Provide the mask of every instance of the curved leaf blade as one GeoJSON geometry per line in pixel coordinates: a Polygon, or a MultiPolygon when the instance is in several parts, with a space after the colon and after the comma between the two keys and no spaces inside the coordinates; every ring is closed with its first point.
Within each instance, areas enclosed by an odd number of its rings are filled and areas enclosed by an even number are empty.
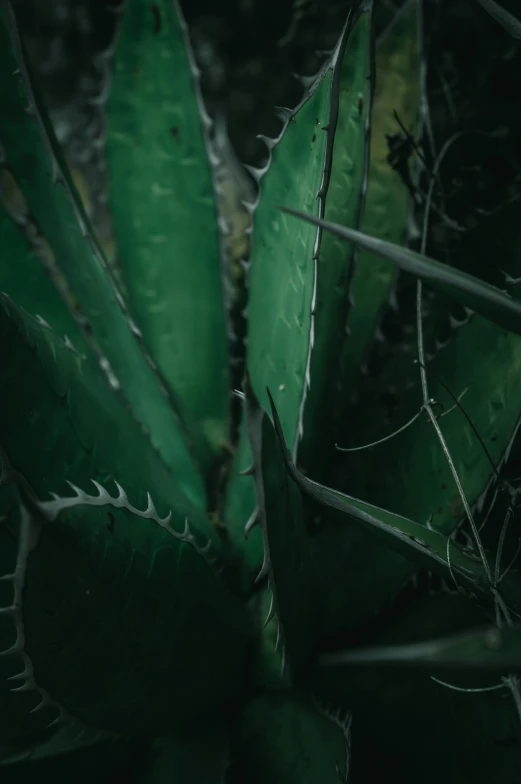
{"type": "Polygon", "coordinates": [[[219,537],[205,514],[189,504],[136,424],[85,359],[2,295],[0,315],[0,356],[4,371],[0,380],[0,422],[3,482],[15,486],[21,502],[10,512],[6,527],[0,528],[1,545],[0,664],[12,661],[21,694],[9,688],[0,693],[2,736],[22,736],[44,729],[56,718],[56,729],[71,725],[73,730],[133,734],[141,732],[143,712],[155,734],[184,727],[226,704],[241,687],[249,627],[245,610],[225,583],[231,573],[219,537]],[[23,653],[34,668],[21,671],[20,658],[23,653]],[[206,617],[202,628],[192,623],[195,612],[206,617]],[[43,707],[30,715],[26,701],[43,707]],[[216,576],[219,568],[224,567],[223,578],[216,576]]]}
{"type": "Polygon", "coordinates": [[[270,614],[278,622],[278,632],[283,650],[283,669],[287,660],[292,680],[296,682],[308,674],[313,661],[321,615],[319,591],[304,521],[300,493],[288,476],[278,440],[269,417],[261,407],[247,378],[246,383],[246,413],[250,443],[253,459],[253,477],[258,505],[258,516],[255,521],[261,528],[264,546],[264,562],[258,578],[267,577],[273,604],[270,614]]]}
{"type": "Polygon", "coordinates": [[[137,0],[126,0],[115,50],[107,115],[106,153],[109,177],[109,202],[113,218],[118,257],[132,312],[195,446],[195,450],[206,476],[229,442],[228,350],[224,298],[217,214],[207,143],[210,122],[203,106],[187,32],[178,3],[162,0],[152,5],[137,0]]]}
{"type": "Polygon", "coordinates": [[[397,668],[404,667],[409,671],[415,669],[423,669],[431,673],[448,669],[453,670],[462,669],[466,671],[474,669],[499,673],[521,673],[521,623],[501,629],[490,627],[442,638],[421,642],[390,646],[375,646],[323,654],[319,659],[319,664],[328,668],[370,667],[397,668]]]}
{"type": "MultiPolygon", "coordinates": [[[[343,513],[351,524],[370,532],[391,549],[417,566],[422,566],[448,579],[457,579],[472,594],[487,605],[493,604],[494,599],[484,566],[476,552],[461,549],[442,533],[384,509],[352,497],[308,479],[295,466],[285,442],[280,422],[274,403],[270,400],[276,430],[289,474],[303,491],[317,502],[343,513]]],[[[502,593],[507,604],[518,614],[521,610],[521,579],[516,573],[511,572],[506,575],[502,584],[502,593]]],[[[404,569],[403,583],[408,576],[404,569]]]]}
{"type": "Polygon", "coordinates": [[[471,275],[408,249],[365,234],[361,232],[326,221],[288,207],[280,206],[280,210],[326,230],[345,240],[353,242],[368,251],[382,256],[397,265],[400,269],[417,277],[424,282],[492,321],[500,327],[521,335],[521,305],[498,289],[471,275]]]}
{"type": "MultiPolygon", "coordinates": [[[[159,450],[164,461],[176,472],[175,479],[191,501],[201,507],[205,505],[204,486],[185,443],[177,421],[155,371],[143,350],[136,327],[128,317],[123,301],[112,279],[65,166],[62,155],[44,109],[35,93],[13,11],[8,2],[2,2],[0,9],[0,68],[3,112],[0,117],[0,134],[5,165],[23,196],[32,220],[42,236],[42,253],[45,261],[50,251],[52,263],[49,271],[52,282],[65,302],[64,308],[57,309],[57,298],[46,295],[37,312],[56,329],[64,322],[63,310],[69,308],[82,335],[92,361],[99,365],[107,383],[125,406],[130,407],[143,432],[149,433],[152,445],[159,450]]],[[[18,295],[23,294],[24,265],[12,281],[18,295]]],[[[28,294],[17,301],[23,307],[29,307],[34,295],[28,294]]],[[[30,261],[36,265],[38,260],[34,257],[30,261]]]]}
{"type": "MultiPolygon", "coordinates": [[[[369,135],[369,117],[371,112],[373,59],[372,42],[372,3],[365,3],[345,34],[333,70],[326,147],[324,153],[324,171],[319,193],[319,216],[331,221],[357,225],[362,216],[366,187],[369,135]]],[[[324,455],[320,445],[329,446],[328,435],[333,423],[332,418],[340,392],[337,375],[339,357],[350,341],[346,333],[352,279],[356,266],[356,252],[354,246],[340,241],[332,235],[319,230],[316,237],[314,255],[316,265],[311,327],[312,333],[309,350],[305,389],[300,408],[300,443],[298,449],[299,460],[307,469],[324,463],[324,455]]]]}
{"type": "MultiPolygon", "coordinates": [[[[408,0],[405,7],[401,9],[390,29],[375,48],[375,89],[371,115],[371,138],[368,180],[361,231],[365,234],[401,245],[405,242],[409,219],[410,193],[396,169],[391,166],[389,146],[398,129],[395,113],[406,128],[415,129],[419,103],[419,81],[418,0],[408,0]]],[[[396,267],[384,258],[359,247],[351,290],[352,304],[349,311],[348,322],[349,335],[341,361],[341,381],[344,399],[351,397],[376,326],[378,317],[386,301],[397,272],[396,267]]],[[[353,221],[334,221],[358,228],[353,221]]]]}
{"type": "MultiPolygon", "coordinates": [[[[270,147],[270,156],[267,166],[257,176],[261,179],[259,200],[252,208],[254,219],[252,255],[248,278],[249,296],[246,365],[252,387],[262,406],[267,405],[266,388],[271,387],[281,411],[282,426],[289,443],[296,449],[301,418],[301,408],[306,390],[309,354],[312,340],[312,309],[315,286],[315,262],[313,258],[317,234],[313,227],[291,226],[284,216],[279,220],[271,205],[282,197],[296,204],[307,204],[317,215],[320,207],[319,193],[323,179],[332,94],[332,69],[350,29],[351,15],[334,54],[302,104],[293,112],[287,112],[283,132],[270,147]]],[[[259,530],[254,530],[245,545],[243,541],[244,527],[255,507],[254,488],[236,475],[252,463],[246,428],[243,423],[226,499],[226,518],[231,537],[242,551],[253,570],[258,569],[262,561],[263,549],[259,530]]]]}

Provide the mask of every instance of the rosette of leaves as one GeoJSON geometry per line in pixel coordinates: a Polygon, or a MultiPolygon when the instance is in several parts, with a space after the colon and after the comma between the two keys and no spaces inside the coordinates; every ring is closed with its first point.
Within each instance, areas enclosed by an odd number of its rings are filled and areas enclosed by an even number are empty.
{"type": "MultiPolygon", "coordinates": [[[[363,782],[394,765],[402,781],[512,781],[519,764],[521,597],[515,517],[517,485],[501,473],[515,447],[519,415],[521,306],[511,292],[406,247],[409,204],[407,187],[388,163],[385,144],[393,108],[415,123],[421,99],[418,3],[410,1],[374,51],[372,2],[354,4],[332,54],[294,111],[279,109],[284,128],[277,139],[265,138],[266,164],[252,171],[256,197],[245,205],[251,220],[251,253],[238,286],[226,239],[232,229],[218,210],[221,166],[214,123],[205,110],[187,28],[176,2],[127,0],[117,20],[117,36],[107,53],[103,146],[116,251],[110,266],[91,226],[37,92],[12,6],[2,0],[0,15],[0,345],[3,359],[0,381],[0,758],[3,782],[41,776],[143,782],[363,782]],[[389,301],[396,269],[417,278],[419,363],[408,369],[421,375],[420,396],[403,398],[413,424],[374,440],[397,445],[358,498],[326,481],[337,457],[334,438],[389,301]],[[464,323],[431,368],[422,348],[423,286],[468,309],[464,323]],[[237,302],[246,300],[247,332],[243,342],[237,329],[237,302]],[[489,371],[476,374],[464,405],[458,397],[478,364],[489,371]],[[241,391],[231,383],[238,360],[246,367],[241,391]],[[428,589],[407,594],[411,578],[426,580],[428,589]]],[[[357,432],[375,424],[371,399],[359,406],[357,432]]],[[[501,261],[512,282],[519,273],[515,242],[501,261]]]]}

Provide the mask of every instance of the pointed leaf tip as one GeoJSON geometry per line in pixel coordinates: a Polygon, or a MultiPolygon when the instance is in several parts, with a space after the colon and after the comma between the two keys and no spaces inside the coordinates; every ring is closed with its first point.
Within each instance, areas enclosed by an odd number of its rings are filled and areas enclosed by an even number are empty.
{"type": "Polygon", "coordinates": [[[479,314],[511,332],[521,334],[521,304],[517,302],[495,287],[469,274],[399,245],[375,238],[353,229],[321,219],[298,210],[278,205],[278,209],[322,228],[347,241],[354,243],[363,249],[378,254],[395,264],[399,269],[412,275],[479,314]]]}

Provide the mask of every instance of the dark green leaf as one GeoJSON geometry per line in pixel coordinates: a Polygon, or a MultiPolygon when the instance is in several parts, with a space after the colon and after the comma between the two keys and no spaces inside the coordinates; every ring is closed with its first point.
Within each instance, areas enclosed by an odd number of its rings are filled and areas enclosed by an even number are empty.
{"type": "MultiPolygon", "coordinates": [[[[516,433],[519,427],[521,409],[517,392],[521,373],[519,336],[504,331],[488,320],[474,314],[467,322],[454,328],[448,342],[426,358],[428,393],[436,402],[433,408],[467,500],[479,524],[482,516],[486,488],[490,488],[487,498],[491,501],[499,470],[511,452],[513,460],[517,452],[516,433]],[[459,398],[463,411],[457,407],[455,398],[459,398]]],[[[439,438],[424,412],[412,425],[385,442],[349,455],[349,468],[343,472],[347,479],[343,487],[350,495],[370,499],[373,504],[422,522],[430,518],[432,527],[449,536],[464,516],[464,506],[439,438]]],[[[356,446],[374,442],[392,434],[419,413],[422,402],[419,367],[413,363],[415,337],[411,353],[390,352],[386,364],[361,388],[360,401],[349,413],[348,425],[353,435],[345,446],[356,446]],[[395,400],[394,407],[388,404],[392,394],[395,400]]],[[[515,203],[488,219],[460,242],[458,258],[465,262],[489,264],[495,253],[501,253],[507,269],[515,275],[520,272],[516,223],[520,207],[515,203]]],[[[394,593],[407,578],[406,564],[380,552],[369,573],[376,567],[383,580],[372,587],[376,605],[379,584],[385,592],[394,593]]],[[[482,534],[487,545],[490,566],[494,567],[497,539],[504,516],[494,510],[482,534]]],[[[512,560],[517,542],[515,528],[511,526],[513,546],[504,549],[499,567],[500,574],[512,560]]],[[[451,313],[441,298],[435,301],[435,311],[425,319],[426,329],[431,319],[451,313]]],[[[366,563],[376,555],[369,541],[361,545],[360,557],[366,563]]]]}
{"type": "MultiPolygon", "coordinates": [[[[176,481],[192,502],[203,508],[205,500],[201,478],[189,454],[175,417],[161,388],[156,374],[147,358],[135,327],[128,318],[123,303],[90,228],[79,198],[72,184],[52,129],[34,89],[13,12],[9,3],[2,2],[0,13],[0,95],[2,110],[0,117],[0,135],[4,164],[16,188],[21,192],[30,222],[20,228],[25,231],[27,246],[20,266],[2,275],[2,281],[10,283],[6,293],[16,295],[21,306],[29,309],[34,304],[34,290],[24,284],[28,270],[33,283],[49,273],[34,269],[41,262],[47,265],[53,283],[64,301],[62,308],[47,283],[42,285],[42,300],[36,312],[57,331],[72,323],[63,311],[70,310],[77,324],[76,330],[66,333],[72,341],[80,330],[84,340],[76,345],[81,352],[86,344],[91,361],[99,364],[107,383],[125,406],[130,407],[136,419],[164,460],[176,472],[171,481],[176,481]],[[39,259],[28,251],[39,246],[39,259]]],[[[17,261],[2,255],[1,265],[14,265],[17,261]]],[[[0,221],[10,220],[3,215],[0,221]]]]}
{"type": "Polygon", "coordinates": [[[168,386],[180,414],[195,443],[198,456],[207,473],[229,440],[227,338],[217,216],[212,177],[206,145],[210,122],[201,101],[195,65],[178,3],[166,0],[150,4],[137,0],[126,0],[113,61],[113,72],[107,110],[107,156],[110,200],[119,260],[133,313],[145,341],[168,386]]]}
{"type": "Polygon", "coordinates": [[[411,250],[362,233],[355,230],[322,220],[298,210],[281,205],[280,211],[300,218],[309,223],[323,228],[348,241],[353,242],[363,249],[382,256],[395,264],[402,270],[414,275],[424,282],[492,321],[501,327],[515,333],[521,334],[521,305],[495,287],[466,273],[411,250]]]}
{"type": "MultiPolygon", "coordinates": [[[[491,781],[516,782],[521,756],[519,714],[508,686],[492,671],[459,668],[437,672],[434,681],[429,671],[415,667],[376,667],[369,665],[350,668],[321,667],[319,692],[348,703],[353,711],[353,779],[378,781],[392,770],[399,770],[401,780],[406,784],[420,781],[435,784],[441,780],[454,784],[470,781],[486,784],[491,781]],[[375,741],[379,751],[375,755],[375,741]]],[[[406,643],[419,644],[423,641],[469,630],[484,623],[484,617],[461,596],[441,593],[430,597],[416,598],[379,617],[368,636],[370,645],[394,646],[406,643]]]]}
{"type": "MultiPolygon", "coordinates": [[[[414,132],[417,120],[419,100],[419,76],[418,1],[412,0],[397,16],[391,28],[375,49],[375,91],[371,114],[371,138],[369,175],[361,230],[364,234],[401,245],[405,242],[409,219],[410,192],[389,160],[390,156],[389,139],[396,138],[400,130],[395,113],[406,128],[414,132]]],[[[397,271],[395,265],[381,256],[359,248],[351,289],[352,306],[349,311],[348,324],[349,331],[341,361],[341,379],[344,401],[352,396],[380,313],[386,301],[397,271]]],[[[356,227],[355,221],[334,221],[356,227]]],[[[344,243],[348,248],[352,243],[344,243]]]]}
{"type": "Polygon", "coordinates": [[[304,523],[300,493],[288,476],[278,440],[269,417],[261,407],[247,377],[246,384],[246,412],[250,444],[253,460],[253,476],[258,504],[257,524],[261,527],[264,545],[264,562],[260,575],[267,576],[273,600],[273,606],[270,613],[279,625],[280,640],[293,680],[297,681],[307,674],[313,660],[321,614],[319,591],[304,523]]]}
{"type": "MultiPolygon", "coordinates": [[[[266,389],[270,385],[280,408],[284,431],[289,442],[296,445],[306,381],[306,372],[310,347],[311,313],[315,274],[313,256],[317,231],[312,226],[294,225],[283,216],[278,216],[271,205],[282,198],[295,204],[304,204],[318,214],[319,204],[317,196],[322,181],[327,137],[324,128],[329,120],[332,76],[328,67],[301,106],[286,116],[285,129],[273,147],[268,168],[260,184],[260,200],[254,215],[253,248],[248,282],[249,288],[247,353],[247,368],[252,386],[262,405],[267,404],[266,389]]],[[[245,546],[243,535],[244,527],[255,507],[254,487],[236,474],[251,465],[251,454],[244,422],[227,494],[226,519],[232,539],[243,552],[252,568],[258,569],[262,560],[263,548],[259,531],[253,531],[245,546]]]]}
{"type": "Polygon", "coordinates": [[[76,733],[86,724],[85,732],[118,731],[129,734],[142,731],[144,713],[150,731],[158,734],[177,727],[188,728],[191,722],[223,706],[241,690],[248,633],[246,612],[224,583],[229,574],[220,539],[205,514],[188,504],[161,461],[132,418],[85,359],[2,295],[0,315],[0,422],[3,482],[16,486],[21,502],[6,501],[7,519],[1,529],[0,666],[8,668],[0,692],[0,735],[7,740],[43,730],[57,718],[56,728],[71,726],[76,733]],[[22,650],[35,667],[20,676],[22,650]],[[204,618],[203,624],[194,624],[194,617],[204,618]],[[42,702],[41,711],[28,712],[42,702]]]}
{"type": "MultiPolygon", "coordinates": [[[[492,603],[492,595],[485,568],[477,553],[461,549],[446,536],[433,529],[322,485],[307,478],[294,465],[285,442],[275,405],[270,400],[276,431],[282,447],[287,468],[291,476],[304,492],[317,502],[346,514],[346,530],[349,531],[347,523],[369,531],[391,549],[411,562],[429,569],[450,579],[455,578],[482,601],[492,603]]],[[[502,583],[502,591],[508,605],[516,612],[521,612],[521,582],[518,574],[509,572],[502,583]]]]}
{"type": "MultiPolygon", "coordinates": [[[[346,32],[333,72],[323,178],[319,193],[319,214],[331,221],[357,225],[361,218],[366,187],[372,84],[372,3],[365,4],[358,17],[346,32]]],[[[351,340],[345,333],[349,303],[349,292],[353,274],[355,246],[343,242],[331,234],[318,231],[314,253],[316,268],[315,290],[311,328],[313,337],[310,349],[307,387],[303,412],[302,441],[298,448],[299,461],[308,469],[324,466],[324,447],[329,447],[335,398],[344,394],[338,383],[338,359],[345,344],[351,340]]]]}

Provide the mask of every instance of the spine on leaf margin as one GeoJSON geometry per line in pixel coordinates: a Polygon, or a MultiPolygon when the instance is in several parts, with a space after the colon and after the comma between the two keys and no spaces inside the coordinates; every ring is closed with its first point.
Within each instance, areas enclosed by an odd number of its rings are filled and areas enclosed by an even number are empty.
{"type": "MultiPolygon", "coordinates": [[[[314,374],[313,364],[316,357],[313,353],[315,341],[317,298],[320,281],[319,261],[323,235],[323,227],[317,226],[315,245],[313,250],[314,284],[311,313],[309,349],[304,389],[300,405],[297,435],[293,451],[294,457],[298,456],[308,468],[308,464],[317,461],[315,432],[324,428],[328,429],[343,415],[345,400],[350,390],[345,389],[345,374],[343,368],[343,359],[349,351],[349,338],[348,319],[352,302],[351,289],[357,261],[358,248],[354,246],[345,272],[343,308],[338,315],[343,328],[338,330],[339,337],[330,336],[329,345],[334,338],[336,342],[336,368],[326,376],[320,366],[314,374]],[[318,392],[310,399],[309,393],[313,377],[318,383],[318,392]],[[327,399],[328,391],[333,386],[332,398],[327,399]],[[311,430],[311,438],[306,441],[307,430],[311,430]],[[305,408],[309,400],[312,405],[305,408]]],[[[334,70],[331,88],[331,107],[329,121],[323,129],[327,134],[323,176],[317,196],[319,203],[318,220],[324,220],[326,212],[329,188],[334,175],[333,162],[340,107],[340,93],[344,56],[354,30],[363,15],[367,15],[370,31],[369,75],[370,89],[368,105],[362,109],[366,111],[365,130],[365,149],[363,165],[363,179],[359,196],[359,205],[356,222],[358,228],[363,216],[368,181],[371,125],[371,109],[374,93],[374,78],[375,62],[372,24],[373,0],[363,0],[355,11],[350,10],[339,42],[333,54],[330,67],[334,70]]],[[[359,96],[358,100],[363,102],[363,97],[359,96]]]]}

